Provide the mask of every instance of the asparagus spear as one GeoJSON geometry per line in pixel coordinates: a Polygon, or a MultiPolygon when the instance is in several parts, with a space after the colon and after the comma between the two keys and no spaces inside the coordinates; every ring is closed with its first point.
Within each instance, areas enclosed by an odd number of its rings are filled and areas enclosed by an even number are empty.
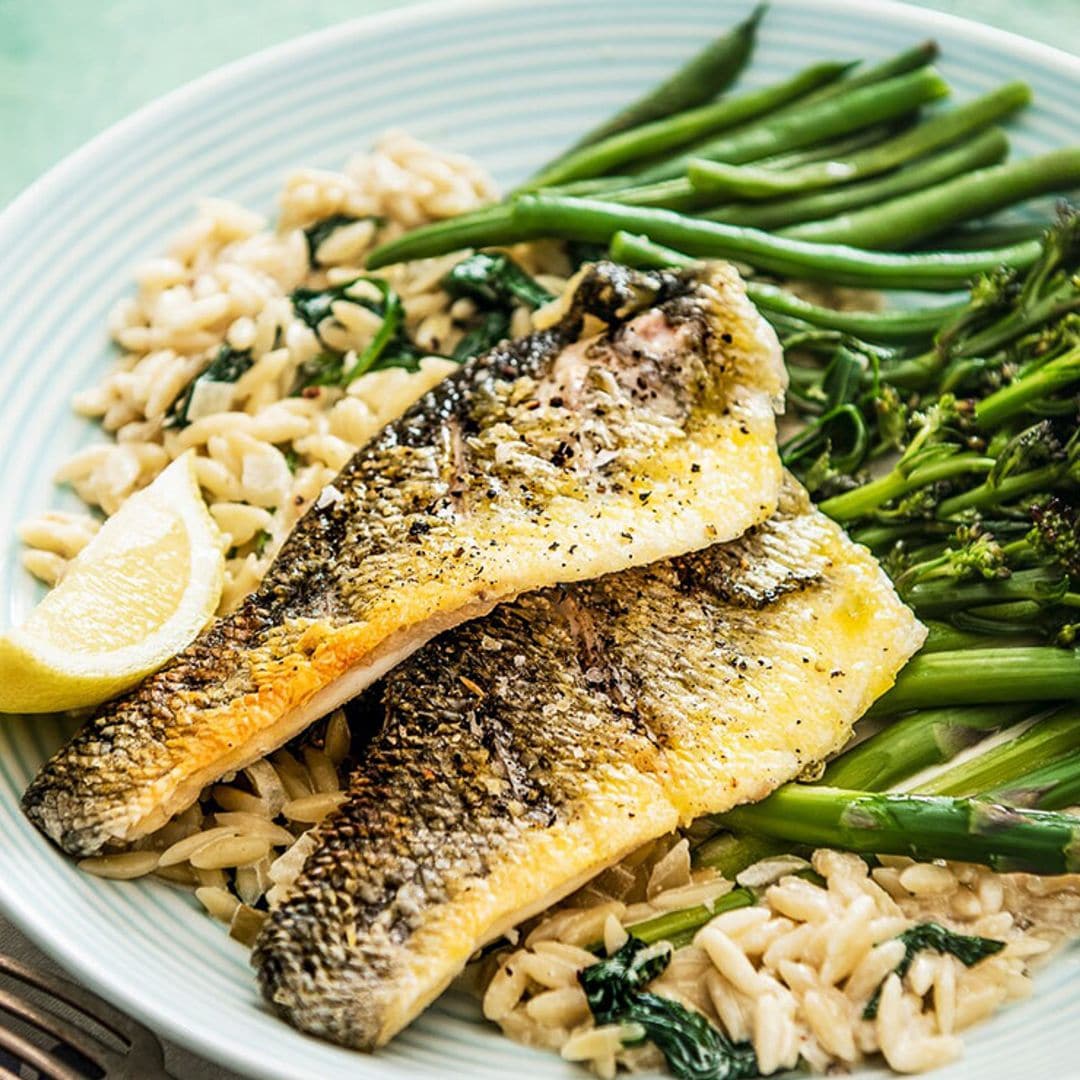
{"type": "Polygon", "coordinates": [[[971,796],[994,790],[1007,783],[1010,779],[1058,756],[1080,751],[1080,707],[1067,707],[1039,721],[1015,738],[999,745],[972,759],[948,769],[919,786],[919,793],[956,796],[971,796]]]}
{"type": "MultiPolygon", "coordinates": [[[[672,911],[632,925],[628,928],[634,936],[649,944],[661,941],[669,941],[674,949],[689,944],[699,929],[718,914],[755,904],[756,898],[751,890],[736,887],[709,905],[698,905],[688,908],[672,911]]],[[[786,844],[777,846],[785,850],[790,846],[786,844]]]]}
{"type": "Polygon", "coordinates": [[[874,715],[885,715],[923,708],[965,704],[1058,701],[1080,697],[1080,652],[1049,646],[947,651],[917,656],[901,671],[893,688],[875,703],[870,712],[874,715]]]}
{"type": "Polygon", "coordinates": [[[836,758],[825,770],[820,782],[827,786],[868,791],[883,791],[931,766],[945,762],[989,735],[1032,715],[1034,707],[1026,702],[1018,703],[936,708],[920,711],[896,721],[836,758]]]}
{"type": "Polygon", "coordinates": [[[764,837],[719,833],[700,844],[693,852],[694,866],[711,868],[733,882],[743,869],[761,860],[790,851],[790,846],[764,837]]]}
{"type": "Polygon", "coordinates": [[[729,827],[801,844],[842,848],[857,853],[910,855],[922,859],[944,858],[985,864],[1001,871],[1027,871],[1050,874],[1080,870],[1080,818],[1054,812],[1013,809],[980,800],[906,794],[880,794],[809,785],[785,785],[761,802],[736,808],[722,817],[729,827]]]}
{"type": "Polygon", "coordinates": [[[985,797],[1007,805],[1048,810],[1057,810],[1080,805],[1080,751],[1075,751],[1049,763],[1011,777],[988,789],[985,797]]]}

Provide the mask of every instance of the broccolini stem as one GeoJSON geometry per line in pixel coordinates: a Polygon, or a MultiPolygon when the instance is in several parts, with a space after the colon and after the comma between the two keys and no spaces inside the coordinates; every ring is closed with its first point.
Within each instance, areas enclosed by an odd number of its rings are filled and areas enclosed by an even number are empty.
{"type": "Polygon", "coordinates": [[[992,580],[959,581],[944,579],[934,579],[916,583],[901,591],[905,600],[921,616],[943,616],[969,607],[1000,604],[1017,600],[1033,600],[1041,605],[1059,602],[1066,592],[1069,579],[1059,571],[1047,565],[1026,570],[1017,570],[1008,577],[992,580]]]}
{"type": "Polygon", "coordinates": [[[1077,347],[1024,375],[978,402],[975,407],[975,419],[982,428],[991,428],[1013,418],[1033,402],[1053,394],[1080,381],[1080,347],[1077,347]]]}
{"type": "Polygon", "coordinates": [[[928,619],[924,621],[928,629],[928,635],[921,650],[922,654],[963,649],[979,649],[983,648],[1037,644],[1038,642],[1029,635],[1020,634],[1006,639],[1001,636],[960,629],[949,624],[928,619]]]}
{"type": "Polygon", "coordinates": [[[959,453],[954,455],[925,463],[908,471],[898,468],[879,478],[852,490],[823,501],[819,506],[822,511],[840,523],[845,523],[870,514],[889,501],[930,484],[962,475],[987,473],[994,467],[995,459],[972,453],[959,453]]]}
{"type": "Polygon", "coordinates": [[[1054,463],[1007,477],[995,484],[985,483],[943,500],[937,508],[937,518],[942,519],[950,518],[963,511],[975,508],[983,509],[1006,504],[1023,495],[1052,488],[1065,473],[1067,467],[1065,463],[1054,463]]]}

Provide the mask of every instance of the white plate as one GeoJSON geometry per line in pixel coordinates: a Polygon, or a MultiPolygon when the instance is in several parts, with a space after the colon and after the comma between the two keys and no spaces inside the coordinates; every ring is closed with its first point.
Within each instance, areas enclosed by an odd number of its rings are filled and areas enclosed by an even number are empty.
{"type": "MultiPolygon", "coordinates": [[[[15,523],[27,514],[74,499],[55,490],[49,476],[69,451],[98,435],[68,411],[72,392],[95,382],[113,360],[104,329],[107,310],[126,291],[132,265],[158,251],[204,193],[231,197],[268,212],[285,172],[299,165],[334,167],[391,125],[475,157],[508,185],[746,13],[749,0],[554,0],[508,3],[471,0],[416,8],[337,26],[234,64],[156,102],[105,133],[40,180],[0,216],[0,510],[2,619],[18,621],[37,594],[18,562],[15,523]]],[[[245,953],[183,893],[161,884],[108,883],[81,874],[36,834],[19,812],[18,799],[35,769],[63,735],[58,722],[4,722],[0,730],[0,903],[11,918],[77,976],[173,1039],[236,1069],[266,1078],[443,1077],[580,1076],[553,1055],[520,1049],[479,1021],[473,1004],[450,994],[378,1056],[365,1058],[301,1036],[260,1008],[245,953]]],[[[960,20],[878,0],[773,0],[745,83],[762,85],[822,57],[878,58],[932,35],[944,48],[940,67],[962,99],[1011,78],[1028,79],[1038,101],[1013,128],[1015,149],[1024,155],[1076,140],[1080,101],[1080,61],[1063,53],[960,20]]],[[[940,1076],[995,1078],[1078,1075],[1080,984],[1072,983],[1080,955],[1073,951],[1039,977],[1037,999],[1013,1008],[970,1037],[967,1059],[940,1076]]]]}

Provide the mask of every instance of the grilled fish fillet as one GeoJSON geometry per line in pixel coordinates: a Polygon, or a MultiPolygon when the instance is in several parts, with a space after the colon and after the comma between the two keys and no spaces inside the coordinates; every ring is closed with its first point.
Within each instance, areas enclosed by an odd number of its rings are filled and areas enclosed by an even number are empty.
{"type": "Polygon", "coordinates": [[[352,1047],[371,1049],[387,1042],[440,993],[479,947],[558,900],[635,848],[700,815],[758,799],[842,745],[855,721],[920,645],[925,634],[869,553],[809,505],[802,489],[789,479],[776,516],[738,541],[599,580],[527,595],[439,638],[389,675],[384,685],[385,722],[351,779],[346,803],[319,827],[301,872],[261,932],[253,957],[264,996],[288,1021],[303,1030],[352,1047]]]}
{"type": "Polygon", "coordinates": [[[582,276],[559,324],[471,361],[360,450],[297,526],[258,592],[138,688],[100,709],[77,737],[46,764],[23,798],[27,814],[44,832],[71,853],[84,854],[149,833],[194,801],[206,784],[261,757],[369,684],[436,634],[518,593],[666,558],[741,534],[774,511],[781,481],[773,412],[783,392],[783,366],[776,337],[749,302],[734,268],[720,263],[687,273],[638,273],[604,262],[582,276]]]}

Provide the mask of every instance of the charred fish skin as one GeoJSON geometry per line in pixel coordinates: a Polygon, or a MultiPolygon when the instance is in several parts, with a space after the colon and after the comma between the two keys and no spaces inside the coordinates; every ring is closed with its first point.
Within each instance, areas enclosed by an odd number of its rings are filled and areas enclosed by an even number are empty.
{"type": "Polygon", "coordinates": [[[518,593],[665,558],[740,534],[774,510],[780,479],[774,411],[785,384],[777,338],[749,303],[735,270],[723,263],[684,273],[638,273],[604,262],[583,273],[558,324],[469,362],[357,453],[295,528],[259,590],[140,687],[98,710],[80,734],[45,765],[23,798],[30,820],[68,852],[83,856],[151,832],[195,800],[202,787],[266,754],[366,686],[437,633],[518,593]]]}
{"type": "Polygon", "coordinates": [[[264,927],[253,956],[263,995],[284,1018],[307,1032],[362,1050],[384,1045],[444,989],[479,947],[556,901],[633,849],[699,816],[759,798],[842,746],[856,720],[922,643],[924,633],[871,556],[810,506],[802,490],[789,481],[776,515],[741,539],[680,558],[522,597],[437,638],[384,680],[385,722],[350,781],[347,801],[315,832],[315,845],[295,882],[264,927]]]}

